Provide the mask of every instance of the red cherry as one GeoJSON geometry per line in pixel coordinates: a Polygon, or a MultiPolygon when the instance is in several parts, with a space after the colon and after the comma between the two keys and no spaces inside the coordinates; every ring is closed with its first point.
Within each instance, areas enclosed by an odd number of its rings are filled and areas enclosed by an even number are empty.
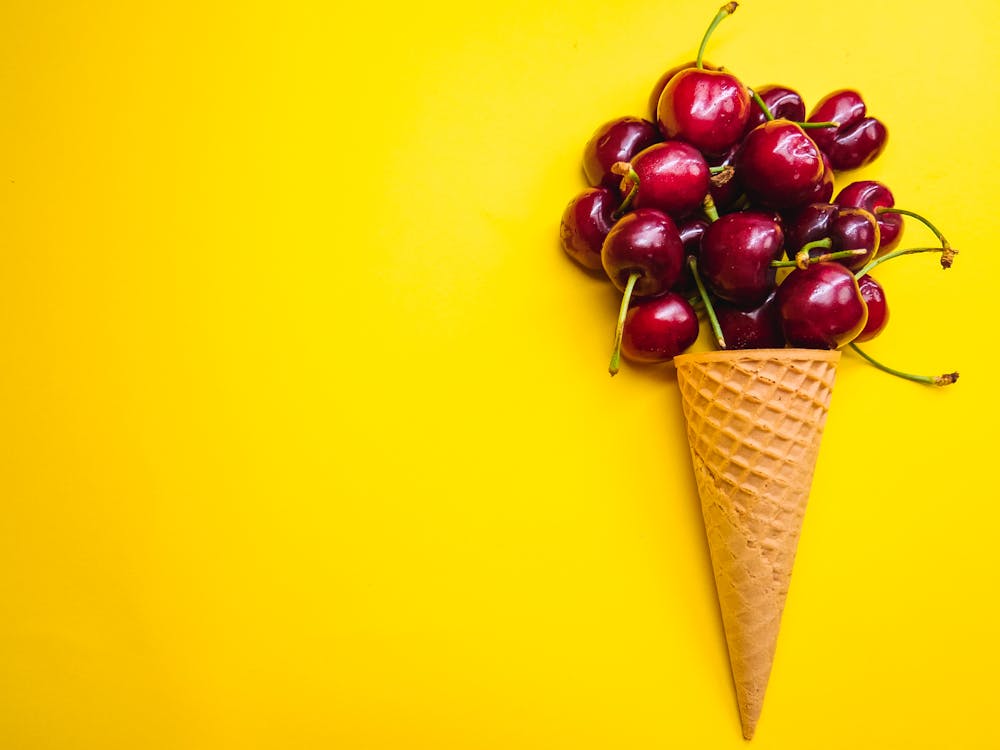
{"type": "Polygon", "coordinates": [[[686,141],[705,154],[722,155],[743,136],[750,113],[751,101],[746,88],[735,76],[729,73],[699,69],[688,69],[680,72],[671,79],[662,93],[657,110],[657,122],[665,138],[674,138],[686,141]]]}
{"type": "Polygon", "coordinates": [[[819,262],[791,272],[778,287],[776,296],[784,334],[788,344],[794,347],[822,349],[836,349],[849,343],[863,330],[868,318],[868,311],[853,273],[842,264],[830,262],[819,262]]]}
{"type": "Polygon", "coordinates": [[[720,301],[713,306],[727,349],[774,348],[780,348],[786,346],[776,299],[776,292],[772,292],[764,302],[755,308],[745,309],[720,301]]]}
{"type": "Polygon", "coordinates": [[[617,197],[607,188],[597,187],[587,189],[572,199],[565,208],[560,225],[560,236],[563,249],[567,255],[586,269],[598,271],[602,269],[601,251],[605,239],[615,222],[612,215],[619,203],[617,197]]]}
{"type": "Polygon", "coordinates": [[[652,122],[636,117],[621,117],[603,124],[596,130],[587,143],[584,150],[583,165],[584,172],[589,184],[593,186],[603,186],[617,192],[620,181],[619,177],[612,173],[611,168],[615,163],[630,160],[638,153],[649,146],[663,140],[657,128],[652,122]]]}
{"type": "Polygon", "coordinates": [[[886,147],[888,132],[884,124],[876,118],[866,117],[866,106],[858,91],[843,89],[830,93],[818,103],[808,118],[808,122],[837,122],[837,127],[815,129],[814,138],[818,146],[828,155],[833,166],[838,171],[856,169],[873,161],[886,147]]]}
{"type": "Polygon", "coordinates": [[[664,212],[676,219],[683,218],[701,207],[710,186],[710,170],[701,153],[691,145],[678,141],[667,141],[652,145],[633,157],[631,164],[638,181],[636,194],[632,202],[632,208],[654,208],[664,212]]]}
{"type": "MultiPolygon", "coordinates": [[[[648,110],[651,120],[657,121],[657,111],[659,100],[665,87],[676,74],[683,70],[697,67],[697,62],[693,60],[688,62],[672,67],[661,75],[651,91],[648,103],[648,110]]],[[[713,71],[719,70],[720,68],[706,61],[702,61],[702,68],[713,71]]]]}
{"type": "Polygon", "coordinates": [[[665,137],[683,140],[691,144],[706,155],[721,156],[743,135],[750,112],[750,94],[746,87],[732,74],[721,71],[705,69],[703,55],[708,39],[721,21],[736,10],[738,4],[730,1],[718,11],[703,37],[694,67],[678,71],[669,79],[658,100],[656,112],[657,124],[665,137]]]}
{"type": "Polygon", "coordinates": [[[793,210],[813,201],[825,178],[824,162],[817,146],[800,126],[787,120],[771,120],[752,130],[744,139],[735,159],[736,174],[752,203],[780,211],[793,210]]]}
{"type": "Polygon", "coordinates": [[[893,194],[887,186],[880,182],[871,180],[852,182],[840,191],[834,200],[837,205],[862,208],[876,215],[880,234],[880,245],[878,254],[884,254],[892,250],[900,243],[903,226],[903,216],[893,213],[880,213],[875,210],[880,207],[895,207],[893,194]]]}
{"type": "Polygon", "coordinates": [[[684,260],[683,246],[676,225],[669,216],[655,209],[642,208],[628,214],[618,221],[607,235],[602,248],[602,264],[608,276],[618,289],[625,291],[633,274],[639,275],[630,294],[637,297],[653,296],[670,290],[678,280],[684,260]]]}
{"type": "Polygon", "coordinates": [[[780,258],[783,252],[784,235],[780,225],[773,215],[764,212],[748,211],[727,214],[712,223],[702,238],[698,269],[706,287],[712,294],[735,305],[746,307],[761,304],[776,286],[776,270],[770,263],[780,258]]]}
{"type": "Polygon", "coordinates": [[[864,274],[858,281],[859,289],[868,309],[868,319],[861,333],[854,339],[854,343],[868,341],[878,336],[888,324],[889,312],[883,288],[875,279],[868,274],[864,274]]]}
{"type": "Polygon", "coordinates": [[[621,350],[624,357],[637,362],[664,362],[685,351],[697,340],[699,333],[699,320],[697,314],[687,300],[679,294],[671,292],[662,296],[637,302],[631,306],[625,318],[621,350]]]}
{"type": "MultiPolygon", "coordinates": [[[[756,92],[768,108],[774,119],[784,119],[794,122],[800,122],[805,119],[806,111],[805,105],[799,93],[787,87],[772,84],[757,88],[756,92]]],[[[758,106],[752,106],[746,128],[747,132],[769,120],[764,111],[758,106]]]]}

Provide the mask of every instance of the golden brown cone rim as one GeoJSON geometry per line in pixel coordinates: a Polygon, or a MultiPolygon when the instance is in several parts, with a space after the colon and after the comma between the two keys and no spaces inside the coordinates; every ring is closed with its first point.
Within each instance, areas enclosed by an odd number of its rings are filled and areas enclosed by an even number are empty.
{"type": "Polygon", "coordinates": [[[681,354],[673,358],[674,364],[681,364],[694,361],[705,362],[740,360],[748,361],[761,360],[800,361],[804,360],[837,362],[841,356],[841,350],[808,349],[794,348],[772,348],[768,349],[748,349],[718,350],[702,352],[681,354]]]}

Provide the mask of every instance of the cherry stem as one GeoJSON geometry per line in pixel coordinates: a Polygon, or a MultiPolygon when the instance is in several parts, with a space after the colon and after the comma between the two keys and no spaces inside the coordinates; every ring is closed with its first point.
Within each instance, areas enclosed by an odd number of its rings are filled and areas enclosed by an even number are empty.
{"type": "Polygon", "coordinates": [[[950,248],[928,247],[920,247],[892,251],[871,261],[855,274],[855,278],[859,279],[881,263],[894,258],[909,254],[930,253],[942,253],[941,262],[942,268],[947,269],[951,267],[956,251],[950,248]]]}
{"type": "Polygon", "coordinates": [[[697,259],[693,255],[688,257],[687,261],[698,290],[701,300],[704,305],[706,311],[719,348],[726,349],[726,345],[717,316],[706,289],[697,268],[697,259]]]}
{"type": "Polygon", "coordinates": [[[804,129],[829,128],[831,127],[835,128],[841,125],[837,122],[832,121],[812,122],[805,121],[795,123],[804,129]]]}
{"type": "Polygon", "coordinates": [[[950,244],[941,232],[927,219],[919,214],[908,210],[891,207],[875,207],[875,215],[889,213],[893,213],[908,216],[916,219],[930,229],[941,243],[943,249],[950,249],[950,244]]]}
{"type": "Polygon", "coordinates": [[[869,251],[864,248],[852,249],[836,251],[815,256],[810,256],[807,249],[804,248],[795,255],[794,260],[778,261],[772,261],[771,266],[776,268],[789,267],[793,267],[803,270],[810,265],[822,262],[826,262],[859,257],[866,255],[869,251]]]}
{"type": "Polygon", "coordinates": [[[952,384],[958,380],[959,376],[958,372],[947,373],[937,376],[929,376],[917,375],[897,370],[881,363],[859,348],[854,342],[849,344],[852,349],[864,359],[877,368],[885,372],[904,379],[920,383],[937,386],[944,386],[952,384]]]}
{"type": "Polygon", "coordinates": [[[703,210],[707,217],[712,222],[719,220],[719,214],[710,192],[706,194],[703,200],[703,210]]]}
{"type": "Polygon", "coordinates": [[[716,28],[723,19],[735,12],[739,4],[735,2],[730,2],[720,8],[707,30],[701,41],[696,60],[696,69],[703,69],[703,59],[704,53],[708,40],[716,28]]]}
{"type": "Polygon", "coordinates": [[[630,162],[615,162],[610,169],[613,174],[623,177],[619,188],[625,195],[620,205],[612,213],[612,218],[616,221],[622,217],[629,209],[633,203],[638,192],[639,186],[639,176],[630,162]]]}
{"type": "Polygon", "coordinates": [[[620,365],[620,355],[625,321],[636,282],[641,277],[642,273],[638,271],[630,273],[623,295],[613,345],[613,350],[609,366],[609,373],[613,376],[619,371],[620,365]]]}
{"type": "Polygon", "coordinates": [[[756,90],[747,88],[752,98],[762,111],[768,121],[771,121],[775,119],[774,115],[756,90]]]}

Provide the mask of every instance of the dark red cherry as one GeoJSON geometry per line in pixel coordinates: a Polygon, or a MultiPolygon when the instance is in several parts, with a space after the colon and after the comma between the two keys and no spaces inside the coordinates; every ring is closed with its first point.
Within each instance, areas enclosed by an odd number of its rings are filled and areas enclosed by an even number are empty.
{"type": "Polygon", "coordinates": [[[813,248],[808,253],[813,258],[827,253],[848,250],[867,250],[865,254],[837,260],[852,270],[859,270],[876,255],[879,245],[879,230],[875,216],[866,210],[852,207],[841,207],[835,204],[821,203],[811,203],[800,211],[794,221],[789,224],[786,236],[786,254],[792,259],[806,244],[829,238],[829,246],[813,248]]]}
{"type": "Polygon", "coordinates": [[[655,208],[668,214],[675,219],[683,218],[702,206],[705,196],[709,192],[710,170],[704,158],[692,145],[678,141],[668,141],[652,145],[633,157],[631,164],[638,178],[638,190],[632,203],[632,208],[655,208]]]}
{"type": "MultiPolygon", "coordinates": [[[[756,92],[768,107],[774,119],[784,119],[794,122],[802,122],[806,115],[806,108],[803,100],[799,93],[789,88],[773,84],[759,87],[756,92]]],[[[750,114],[746,128],[746,133],[767,121],[767,116],[755,101],[751,106],[750,114]]]]}
{"type": "Polygon", "coordinates": [[[585,268],[598,271],[602,269],[601,252],[604,241],[614,224],[613,213],[618,208],[619,200],[608,188],[598,187],[587,189],[572,199],[567,205],[562,216],[560,227],[561,244],[567,255],[585,268]]]}
{"type": "Polygon", "coordinates": [[[880,334],[888,324],[889,312],[883,288],[875,279],[868,274],[864,274],[858,281],[859,290],[868,310],[868,319],[862,331],[853,341],[858,342],[863,342],[871,340],[880,334]]]}
{"type": "Polygon", "coordinates": [[[683,296],[671,292],[661,296],[633,303],[625,317],[621,349],[622,354],[630,360],[640,362],[664,362],[685,351],[698,339],[700,325],[697,313],[683,296]]]}
{"type": "Polygon", "coordinates": [[[838,205],[862,208],[874,214],[879,225],[880,239],[879,255],[886,253],[897,247],[900,241],[903,224],[903,216],[893,213],[877,213],[876,207],[895,207],[893,194],[887,186],[880,182],[871,180],[852,182],[840,191],[834,200],[838,205]]]}
{"type": "Polygon", "coordinates": [[[620,290],[625,291],[631,275],[638,274],[632,294],[633,298],[660,294],[672,288],[679,279],[684,259],[684,250],[676,225],[668,215],[655,209],[640,208],[624,216],[612,227],[602,246],[602,265],[609,278],[620,290]]]}
{"type": "MultiPolygon", "coordinates": [[[[711,177],[710,188],[712,199],[718,211],[724,212],[732,208],[743,194],[743,189],[737,178],[736,180],[733,172],[726,175],[716,174],[711,177]]],[[[740,144],[736,143],[723,155],[706,159],[711,167],[732,167],[740,144]]]]}
{"type": "Polygon", "coordinates": [[[595,131],[585,146],[583,160],[583,169],[589,184],[593,186],[603,186],[617,192],[621,178],[611,172],[611,166],[618,162],[629,161],[642,150],[662,140],[657,127],[650,121],[635,117],[621,117],[603,124],[595,131]]]}
{"type": "Polygon", "coordinates": [[[843,89],[830,93],[818,103],[808,118],[808,122],[837,122],[837,127],[819,128],[813,129],[813,137],[817,144],[829,157],[834,169],[840,171],[858,168],[873,161],[885,148],[888,136],[887,128],[879,119],[866,116],[866,106],[859,92],[849,89],[843,89]]]}
{"type": "MultiPolygon", "coordinates": [[[[705,219],[697,216],[693,216],[677,222],[678,231],[684,248],[685,258],[693,256],[697,258],[700,252],[702,238],[710,223],[705,219]]],[[[683,291],[693,291],[697,288],[689,265],[685,261],[680,278],[673,288],[683,291]]]]}
{"type": "Polygon", "coordinates": [[[776,285],[776,270],[770,263],[779,259],[783,252],[784,235],[780,225],[773,215],[764,212],[748,211],[727,214],[712,223],[702,238],[698,269],[707,289],[716,296],[735,305],[746,307],[759,305],[767,298],[776,285]]]}
{"type": "Polygon", "coordinates": [[[778,287],[776,298],[786,342],[793,347],[821,349],[836,349],[849,343],[863,330],[869,313],[853,273],[842,264],[830,262],[819,262],[800,269],[793,269],[778,287]]]}
{"type": "Polygon", "coordinates": [[[781,325],[781,320],[776,302],[776,291],[772,293],[760,306],[748,309],[741,308],[722,301],[715,302],[714,308],[727,349],[778,348],[784,347],[785,341],[781,325]]]}
{"type": "Polygon", "coordinates": [[[824,162],[817,146],[800,126],[787,120],[772,120],[757,127],[744,138],[735,160],[736,175],[753,204],[780,211],[793,210],[813,201],[825,178],[824,162]]]}
{"type": "Polygon", "coordinates": [[[669,81],[660,98],[657,110],[657,123],[665,138],[686,141],[705,154],[722,155],[743,136],[750,113],[751,100],[746,88],[734,75],[724,72],[693,68],[680,71],[669,81]]]}
{"type": "MultiPolygon", "coordinates": [[[[648,103],[648,110],[651,120],[657,121],[657,111],[659,100],[665,87],[676,74],[685,69],[696,68],[696,61],[694,60],[672,67],[661,75],[651,91],[648,103]]],[[[703,61],[702,65],[704,69],[715,71],[720,69],[719,67],[707,62],[703,61]]]]}

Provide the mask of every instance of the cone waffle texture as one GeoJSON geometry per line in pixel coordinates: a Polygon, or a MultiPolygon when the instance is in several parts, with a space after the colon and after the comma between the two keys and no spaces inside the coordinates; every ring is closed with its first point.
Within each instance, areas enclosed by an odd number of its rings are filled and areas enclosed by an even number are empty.
{"type": "Polygon", "coordinates": [[[692,460],[701,503],[744,734],[750,740],[757,725],[772,664],[795,555],[831,395],[840,351],[765,349],[681,355],[675,361],[692,460]]]}

